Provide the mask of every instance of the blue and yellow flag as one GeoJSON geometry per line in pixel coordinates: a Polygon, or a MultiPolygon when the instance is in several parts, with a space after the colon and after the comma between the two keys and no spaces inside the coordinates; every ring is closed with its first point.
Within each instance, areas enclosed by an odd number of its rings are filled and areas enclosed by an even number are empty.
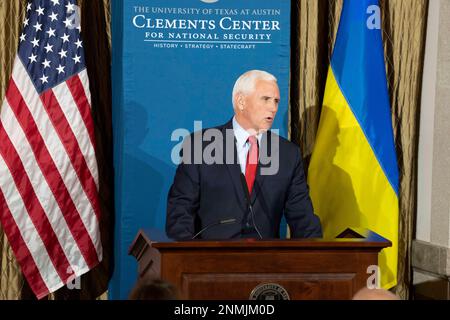
{"type": "Polygon", "coordinates": [[[335,237],[348,227],[367,228],[390,240],[393,246],[382,251],[379,256],[379,264],[381,275],[381,286],[389,289],[397,284],[398,218],[398,210],[399,176],[394,142],[381,33],[380,12],[378,0],[345,0],[328,76],[318,132],[309,169],[308,181],[315,211],[321,218],[325,237],[335,237]]]}

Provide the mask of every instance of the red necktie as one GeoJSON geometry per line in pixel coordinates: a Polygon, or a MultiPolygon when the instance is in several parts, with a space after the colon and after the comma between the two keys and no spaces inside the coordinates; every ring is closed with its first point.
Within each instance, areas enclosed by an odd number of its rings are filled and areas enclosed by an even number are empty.
{"type": "Polygon", "coordinates": [[[245,175],[246,180],[249,192],[251,195],[256,175],[256,173],[258,161],[258,147],[257,140],[255,136],[249,136],[248,141],[250,144],[250,148],[248,152],[247,159],[245,175]]]}

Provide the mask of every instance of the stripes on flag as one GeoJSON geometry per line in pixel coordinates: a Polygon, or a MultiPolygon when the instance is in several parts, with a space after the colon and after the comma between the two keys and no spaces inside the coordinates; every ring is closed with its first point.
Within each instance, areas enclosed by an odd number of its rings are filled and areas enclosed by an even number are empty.
{"type": "MultiPolygon", "coordinates": [[[[33,229],[31,233],[21,232],[19,223],[16,223],[16,217],[10,211],[5,198],[2,192],[0,192],[0,209],[2,212],[2,219],[4,230],[8,238],[17,260],[22,267],[22,272],[28,276],[27,279],[33,291],[37,296],[38,299],[43,298],[49,290],[50,285],[46,284],[43,279],[36,261],[41,262],[41,269],[43,268],[42,263],[52,266],[46,258],[37,260],[38,253],[34,251],[30,253],[30,249],[33,250],[33,245],[37,245],[39,247],[43,246],[40,238],[33,229]]],[[[14,195],[18,195],[18,191],[16,194],[8,195],[10,202],[21,201],[20,196],[14,199],[14,195]]],[[[24,219],[17,220],[23,222],[23,225],[31,224],[31,221],[27,221],[27,217],[24,219]]],[[[0,168],[6,167],[1,156],[0,158],[0,168]]],[[[49,276],[51,272],[47,272],[45,276],[49,276]]],[[[48,283],[52,282],[47,279],[48,283]]]]}
{"type": "Polygon", "coordinates": [[[379,6],[379,0],[346,0],[343,6],[325,90],[319,126],[309,168],[308,179],[313,205],[322,222],[324,237],[333,238],[349,227],[369,229],[392,242],[392,247],[381,250],[378,261],[380,271],[378,275],[382,288],[389,289],[397,284],[399,200],[399,176],[392,124],[381,29],[377,28],[368,28],[368,7],[379,6]]]}
{"type": "Polygon", "coordinates": [[[27,5],[27,24],[21,37],[21,43],[0,115],[0,220],[25,277],[33,291],[39,299],[63,286],[75,276],[80,276],[96,266],[102,259],[102,248],[99,229],[100,209],[98,194],[98,171],[95,153],[95,138],[90,102],[89,82],[84,64],[84,57],[78,28],[68,28],[73,9],[74,0],[47,1],[35,0],[27,5]],[[60,55],[50,53],[56,51],[65,53],[60,55]],[[41,27],[32,29],[35,22],[41,27]],[[25,59],[29,54],[33,59],[25,59]],[[41,42],[35,46],[37,39],[41,42]]]}

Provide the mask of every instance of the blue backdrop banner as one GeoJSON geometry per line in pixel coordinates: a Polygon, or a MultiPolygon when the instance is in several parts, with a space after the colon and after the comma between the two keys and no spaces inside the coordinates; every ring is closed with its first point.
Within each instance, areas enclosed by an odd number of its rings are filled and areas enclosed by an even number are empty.
{"type": "Polygon", "coordinates": [[[287,137],[290,57],[290,0],[113,0],[113,99],[115,186],[116,211],[115,228],[114,274],[109,291],[111,299],[126,299],[137,278],[137,263],[128,254],[129,247],[140,228],[154,228],[156,233],[164,233],[167,194],[173,179],[177,163],[177,154],[183,137],[193,131],[222,124],[231,119],[233,115],[231,92],[235,81],[243,72],[254,69],[266,70],[278,78],[281,96],[280,107],[273,126],[283,136],[287,137]]]}

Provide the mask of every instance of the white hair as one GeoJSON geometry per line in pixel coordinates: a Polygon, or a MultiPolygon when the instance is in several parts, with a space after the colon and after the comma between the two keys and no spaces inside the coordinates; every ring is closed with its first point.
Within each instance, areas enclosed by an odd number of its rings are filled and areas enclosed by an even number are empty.
{"type": "Polygon", "coordinates": [[[232,98],[233,108],[235,108],[235,98],[237,94],[242,94],[247,95],[252,93],[255,89],[256,84],[257,80],[272,81],[277,82],[277,78],[271,74],[265,71],[257,70],[251,70],[241,75],[237,80],[234,86],[232,94],[232,98]]]}

